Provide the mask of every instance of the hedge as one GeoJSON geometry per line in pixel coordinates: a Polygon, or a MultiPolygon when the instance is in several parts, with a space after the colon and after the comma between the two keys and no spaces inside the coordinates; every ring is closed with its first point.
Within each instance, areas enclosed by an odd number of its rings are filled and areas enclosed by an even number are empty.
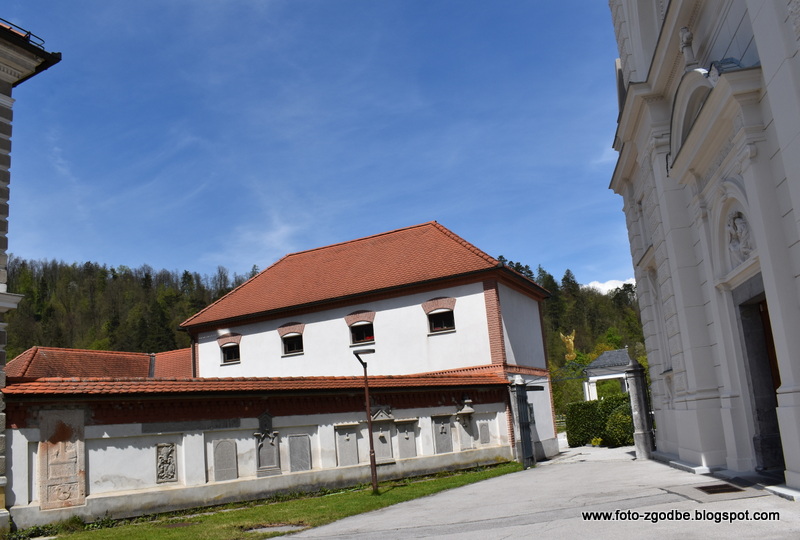
{"type": "Polygon", "coordinates": [[[627,446],[634,444],[633,432],[634,430],[630,403],[626,402],[613,410],[608,419],[605,428],[605,434],[603,438],[605,444],[610,447],[627,446]]]}
{"type": "MultiPolygon", "coordinates": [[[[629,402],[629,396],[625,395],[607,397],[601,400],[571,403],[567,405],[566,420],[567,441],[570,447],[582,446],[591,442],[593,438],[607,439],[606,428],[611,413],[624,404],[629,402]]],[[[631,438],[633,432],[631,426],[631,438]]]]}

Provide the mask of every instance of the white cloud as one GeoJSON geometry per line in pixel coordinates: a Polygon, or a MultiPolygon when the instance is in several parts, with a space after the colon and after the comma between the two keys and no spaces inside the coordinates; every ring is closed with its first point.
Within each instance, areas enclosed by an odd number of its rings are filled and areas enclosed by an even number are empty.
{"type": "Polygon", "coordinates": [[[616,280],[610,280],[603,282],[593,281],[584,286],[589,287],[596,289],[605,294],[612,290],[620,287],[624,284],[635,284],[635,278],[630,278],[624,281],[616,280]]]}

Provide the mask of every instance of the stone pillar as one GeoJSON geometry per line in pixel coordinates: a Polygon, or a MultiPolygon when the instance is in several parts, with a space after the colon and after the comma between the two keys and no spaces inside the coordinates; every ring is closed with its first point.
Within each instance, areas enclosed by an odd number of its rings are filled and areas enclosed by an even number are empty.
{"type": "Polygon", "coordinates": [[[625,373],[628,387],[634,426],[634,442],[637,459],[650,459],[653,448],[653,433],[647,396],[647,387],[644,369],[635,358],[631,358],[625,373]]]}
{"type": "Polygon", "coordinates": [[[589,380],[583,382],[584,396],[585,401],[590,401],[597,400],[598,398],[596,384],[596,380],[589,380]]]}

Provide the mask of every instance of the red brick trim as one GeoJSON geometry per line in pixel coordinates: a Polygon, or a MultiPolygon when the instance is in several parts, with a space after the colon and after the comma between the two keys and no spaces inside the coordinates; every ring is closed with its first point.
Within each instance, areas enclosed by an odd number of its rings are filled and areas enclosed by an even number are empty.
{"type": "MultiPolygon", "coordinates": [[[[506,410],[505,408],[507,423],[507,427],[509,443],[513,453],[516,456],[515,436],[513,411],[511,405],[511,393],[510,389],[506,391],[505,400],[506,410]]],[[[518,462],[522,460],[517,455],[518,462]]]]}
{"type": "Polygon", "coordinates": [[[491,359],[492,364],[506,365],[506,358],[505,343],[500,304],[498,285],[496,280],[487,280],[483,282],[488,329],[491,359]]]}
{"type": "Polygon", "coordinates": [[[303,334],[305,323],[293,322],[291,323],[287,323],[281,326],[277,329],[280,337],[284,337],[285,335],[293,333],[298,334],[303,334]]]}
{"type": "Polygon", "coordinates": [[[230,344],[234,344],[239,345],[241,340],[241,334],[227,333],[217,338],[217,342],[220,347],[230,344]]]}
{"type": "Polygon", "coordinates": [[[445,309],[453,311],[455,306],[456,300],[455,298],[445,297],[438,297],[427,301],[422,304],[422,308],[426,314],[430,314],[433,311],[441,309],[445,309]]]}
{"type": "Polygon", "coordinates": [[[374,311],[360,310],[351,313],[345,316],[345,321],[347,326],[351,326],[356,323],[361,322],[374,323],[375,313],[374,311]]]}

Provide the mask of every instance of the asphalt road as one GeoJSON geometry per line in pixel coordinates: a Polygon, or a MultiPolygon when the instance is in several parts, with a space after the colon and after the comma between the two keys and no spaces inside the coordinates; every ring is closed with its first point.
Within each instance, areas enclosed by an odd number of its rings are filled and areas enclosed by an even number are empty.
{"type": "Polygon", "coordinates": [[[800,538],[800,503],[787,500],[770,493],[756,485],[730,493],[707,494],[697,487],[731,485],[718,478],[681,471],[660,462],[635,460],[632,447],[614,449],[581,447],[573,449],[564,448],[560,456],[534,468],[341,520],[328,525],[291,534],[291,538],[396,540],[414,538],[430,538],[487,540],[517,538],[648,538],[800,538]],[[607,512],[592,516],[586,512],[607,512]]]}

